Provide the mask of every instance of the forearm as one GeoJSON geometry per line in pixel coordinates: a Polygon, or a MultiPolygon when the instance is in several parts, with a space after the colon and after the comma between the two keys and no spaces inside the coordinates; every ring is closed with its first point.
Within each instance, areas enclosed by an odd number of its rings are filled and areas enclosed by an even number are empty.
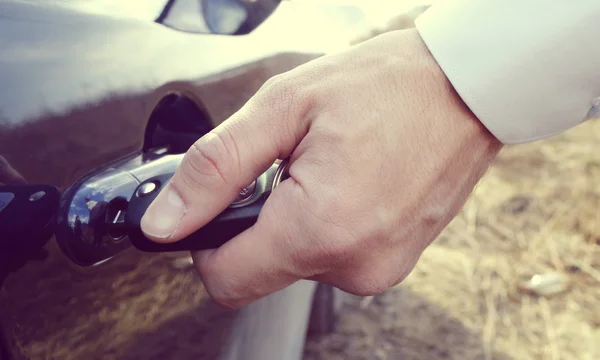
{"type": "Polygon", "coordinates": [[[417,29],[434,57],[462,99],[485,126],[504,144],[528,142],[548,137],[564,131],[584,121],[592,105],[592,100],[600,95],[600,47],[596,45],[600,37],[600,2],[594,0],[543,2],[537,1],[446,0],[433,6],[416,21],[417,29]]]}

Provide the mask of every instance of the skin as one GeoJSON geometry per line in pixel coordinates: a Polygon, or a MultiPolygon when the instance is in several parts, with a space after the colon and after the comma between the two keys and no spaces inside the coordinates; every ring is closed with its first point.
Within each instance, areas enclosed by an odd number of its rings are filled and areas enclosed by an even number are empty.
{"type": "Polygon", "coordinates": [[[191,147],[170,183],[148,209],[142,221],[142,230],[157,242],[177,241],[201,227],[225,209],[235,198],[239,190],[252,181],[276,160],[291,156],[290,178],[279,185],[269,197],[255,225],[218,249],[193,253],[194,262],[210,295],[224,307],[239,308],[302,279],[321,281],[356,295],[375,295],[402,281],[412,270],[423,251],[456,215],[502,146],[483,126],[456,93],[415,30],[411,29],[384,34],[342,52],[323,57],[273,78],[238,112],[191,147]]]}
{"type": "Polygon", "coordinates": [[[22,185],[27,184],[27,182],[20,173],[15,170],[8,162],[3,156],[0,156],[0,185],[22,185]]]}

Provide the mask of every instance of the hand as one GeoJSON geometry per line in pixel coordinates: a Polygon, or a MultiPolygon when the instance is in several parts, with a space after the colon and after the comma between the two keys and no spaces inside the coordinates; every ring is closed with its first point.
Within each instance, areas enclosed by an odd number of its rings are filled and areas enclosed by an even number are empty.
{"type": "Polygon", "coordinates": [[[27,182],[21,174],[12,167],[4,157],[0,155],[0,185],[20,185],[27,184],[27,182]]]}
{"type": "Polygon", "coordinates": [[[142,219],[142,230],[159,243],[177,241],[201,227],[225,209],[235,198],[240,189],[251,182],[277,159],[291,156],[290,178],[279,185],[269,197],[255,225],[218,249],[193,254],[195,264],[210,295],[221,305],[238,308],[302,279],[311,279],[331,284],[345,291],[359,295],[376,295],[403,280],[411,271],[420,255],[456,214],[501,147],[501,143],[487,131],[456,94],[414,29],[382,35],[341,53],[326,56],[270,79],[242,109],[190,148],[169,185],[160,194],[142,219]]]}

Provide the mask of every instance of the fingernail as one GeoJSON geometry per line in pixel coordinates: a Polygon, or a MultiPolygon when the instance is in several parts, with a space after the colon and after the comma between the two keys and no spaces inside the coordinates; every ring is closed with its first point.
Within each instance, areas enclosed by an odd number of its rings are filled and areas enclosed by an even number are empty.
{"type": "Polygon", "coordinates": [[[143,216],[141,220],[141,230],[148,235],[161,239],[166,239],[173,235],[186,210],[183,201],[177,192],[169,186],[163,191],[162,191],[148,208],[143,216]]]}

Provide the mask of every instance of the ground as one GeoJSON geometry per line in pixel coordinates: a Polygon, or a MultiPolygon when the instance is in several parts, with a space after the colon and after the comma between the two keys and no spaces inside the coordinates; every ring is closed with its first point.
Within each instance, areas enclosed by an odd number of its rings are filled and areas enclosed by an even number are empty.
{"type": "Polygon", "coordinates": [[[345,307],[335,333],[322,338],[309,340],[304,360],[323,359],[519,359],[600,359],[600,254],[598,250],[600,242],[600,153],[595,150],[600,142],[600,122],[590,121],[560,136],[531,144],[505,147],[489,172],[482,180],[460,214],[423,255],[412,274],[402,284],[375,298],[354,299],[345,307]],[[541,283],[529,281],[536,274],[541,283]]]}

